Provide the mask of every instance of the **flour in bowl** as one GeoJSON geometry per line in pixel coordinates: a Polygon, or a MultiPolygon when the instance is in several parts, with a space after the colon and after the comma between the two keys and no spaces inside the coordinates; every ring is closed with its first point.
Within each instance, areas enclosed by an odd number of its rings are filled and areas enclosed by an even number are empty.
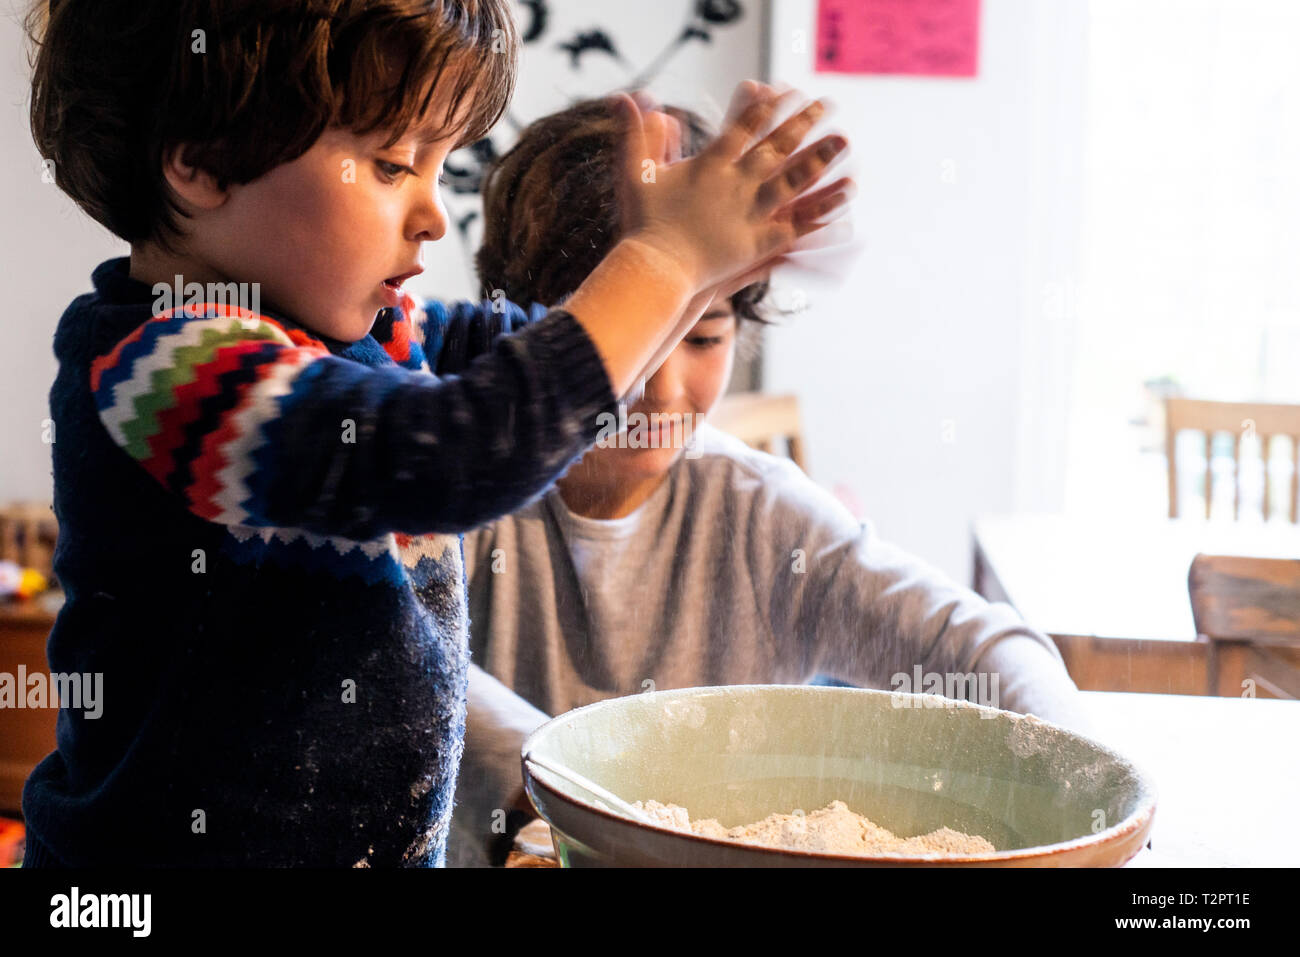
{"type": "Polygon", "coordinates": [[[656,823],[706,837],[812,852],[861,855],[959,855],[993,853],[996,849],[987,839],[943,827],[924,835],[902,838],[852,811],[841,801],[832,801],[827,807],[805,814],[773,814],[754,824],[725,828],[715,819],[690,820],[686,807],[649,800],[632,805],[643,811],[656,823]]]}

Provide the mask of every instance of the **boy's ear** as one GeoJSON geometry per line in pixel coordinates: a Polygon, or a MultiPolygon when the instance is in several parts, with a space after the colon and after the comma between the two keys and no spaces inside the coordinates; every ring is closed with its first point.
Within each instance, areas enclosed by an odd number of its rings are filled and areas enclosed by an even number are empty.
{"type": "Polygon", "coordinates": [[[220,188],[216,178],[208,172],[189,165],[183,159],[185,145],[181,144],[173,147],[164,155],[163,174],[169,186],[192,208],[205,211],[216,209],[226,202],[229,192],[220,188]]]}

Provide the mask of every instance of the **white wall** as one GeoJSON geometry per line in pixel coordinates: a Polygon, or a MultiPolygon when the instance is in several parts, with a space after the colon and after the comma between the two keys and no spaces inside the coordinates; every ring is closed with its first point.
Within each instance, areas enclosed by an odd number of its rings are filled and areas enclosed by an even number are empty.
{"type": "Polygon", "coordinates": [[[40,157],[31,139],[28,120],[30,82],[20,22],[23,0],[0,1],[0,163],[0,299],[5,305],[4,346],[0,350],[0,503],[21,499],[48,501],[52,495],[50,446],[42,441],[42,423],[48,416],[48,394],[57,370],[52,347],[53,332],[63,311],[76,296],[91,290],[90,273],[103,260],[128,253],[129,248],[79,210],[54,184],[43,182],[40,157]]]}
{"type": "Polygon", "coordinates": [[[1077,184],[1073,165],[1082,109],[1078,94],[1084,38],[1076,23],[1084,4],[1011,0],[984,0],[977,79],[816,74],[812,70],[815,0],[776,0],[771,38],[773,78],[838,102],[834,123],[852,138],[860,189],[853,216],[867,249],[844,286],[834,291],[799,279],[811,302],[811,310],[767,336],[764,386],[770,391],[797,391],[803,402],[810,472],[823,486],[848,486],[883,536],[935,563],[962,582],[970,582],[970,521],[980,513],[1060,507],[1071,311],[1056,302],[1074,279],[1073,240],[1077,225],[1077,184]]]}
{"type": "MultiPolygon", "coordinates": [[[[576,100],[603,95],[625,86],[659,59],[679,35],[696,5],[696,0],[660,0],[654,3],[589,0],[549,0],[549,28],[546,35],[522,49],[517,91],[508,116],[492,134],[498,150],[504,153],[515,142],[514,123],[523,126],[576,100]],[[560,42],[599,27],[613,37],[620,59],[597,53],[584,54],[577,71],[572,67],[569,54],[558,47],[560,42]]],[[[668,56],[647,89],[662,102],[694,109],[715,123],[721,120],[733,88],[742,79],[760,75],[762,51],[762,0],[745,0],[741,19],[710,29],[711,42],[692,41],[668,56]]],[[[470,250],[476,247],[481,231],[475,223],[468,248],[450,233],[444,242],[426,251],[427,272],[410,285],[413,290],[428,297],[470,298],[479,292],[470,250]]],[[[476,197],[443,196],[452,215],[480,207],[476,197]]],[[[520,13],[520,30],[527,28],[526,17],[520,13]]]]}

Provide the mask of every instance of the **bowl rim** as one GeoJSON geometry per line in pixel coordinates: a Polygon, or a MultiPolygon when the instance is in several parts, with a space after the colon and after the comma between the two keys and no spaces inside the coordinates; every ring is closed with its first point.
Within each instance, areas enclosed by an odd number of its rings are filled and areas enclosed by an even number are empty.
{"type": "Polygon", "coordinates": [[[1049,856],[1119,841],[1150,824],[1157,806],[1158,794],[1152,778],[1140,765],[1092,737],[1038,717],[932,694],[899,692],[866,688],[769,683],[693,687],[642,692],[605,699],[567,711],[552,718],[529,734],[521,746],[520,759],[526,787],[529,780],[561,801],[627,828],[646,829],[665,835],[729,848],[832,862],[875,862],[883,864],[901,864],[943,862],[973,863],[990,862],[1000,863],[1025,858],[1049,856]],[[1139,783],[1139,806],[1134,812],[1117,823],[1099,832],[1062,842],[981,854],[867,855],[804,850],[709,837],[670,827],[640,822],[565,793],[547,783],[530,768],[526,757],[531,750],[533,740],[549,728],[576,717],[580,713],[613,706],[627,697],[646,698],[664,696],[700,697],[712,693],[773,687],[804,690],[813,694],[866,694],[876,696],[900,696],[917,699],[942,698],[945,707],[966,708],[1003,714],[1014,720],[1027,720],[1049,726],[1086,742],[1128,768],[1139,783]]]}

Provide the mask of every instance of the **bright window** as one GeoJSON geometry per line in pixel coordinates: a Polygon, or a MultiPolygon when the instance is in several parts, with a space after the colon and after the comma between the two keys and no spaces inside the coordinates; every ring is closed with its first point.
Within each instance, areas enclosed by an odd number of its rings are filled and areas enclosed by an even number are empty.
{"type": "MultiPolygon", "coordinates": [[[[1077,324],[1067,506],[1072,509],[1106,508],[1159,516],[1167,506],[1161,397],[1171,390],[1193,398],[1300,403],[1300,11],[1297,0],[1090,0],[1082,280],[1076,295],[1077,324]]],[[[1184,513],[1203,514],[1203,443],[1186,433],[1180,443],[1180,469],[1188,478],[1182,497],[1184,513]]],[[[1275,442],[1272,487],[1278,501],[1290,483],[1290,442],[1275,442]]],[[[1216,461],[1216,515],[1231,516],[1231,460],[1216,461]]],[[[1263,474],[1246,467],[1244,513],[1257,509],[1263,474]]],[[[1232,436],[1217,437],[1214,456],[1231,456],[1232,436]]]]}

